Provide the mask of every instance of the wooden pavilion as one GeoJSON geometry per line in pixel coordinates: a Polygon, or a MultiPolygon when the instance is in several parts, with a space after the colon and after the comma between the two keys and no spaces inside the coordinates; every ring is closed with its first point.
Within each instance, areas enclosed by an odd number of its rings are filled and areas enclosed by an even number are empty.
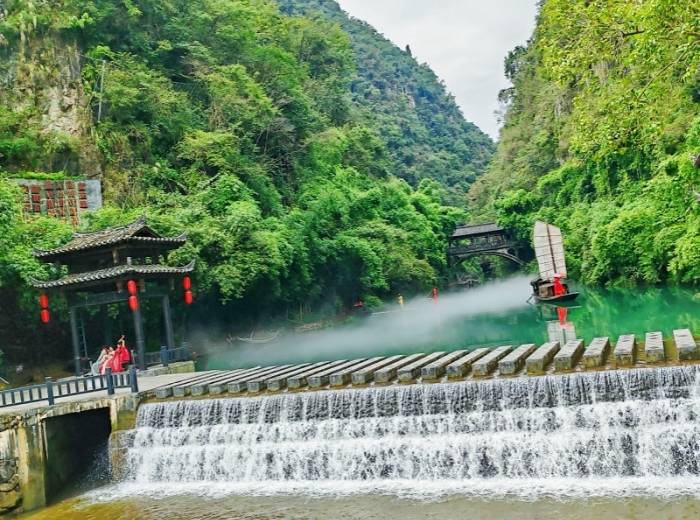
{"type": "Polygon", "coordinates": [[[145,343],[142,314],[139,303],[140,299],[160,299],[162,310],[166,345],[168,349],[174,348],[174,337],[170,301],[170,294],[175,288],[174,278],[182,277],[182,286],[186,303],[192,303],[189,274],[194,268],[194,262],[178,267],[167,265],[165,261],[168,252],[181,246],[186,242],[186,235],[163,237],[153,231],[142,217],[129,225],[88,233],[76,233],[68,243],[55,249],[35,251],[35,256],[42,261],[55,264],[57,271],[63,271],[64,275],[57,279],[46,281],[33,281],[33,286],[41,291],[42,321],[49,321],[47,292],[64,294],[68,302],[76,376],[81,374],[80,339],[78,329],[78,312],[79,308],[100,306],[107,317],[107,306],[116,303],[126,303],[132,312],[138,365],[140,369],[145,369],[145,343]]]}

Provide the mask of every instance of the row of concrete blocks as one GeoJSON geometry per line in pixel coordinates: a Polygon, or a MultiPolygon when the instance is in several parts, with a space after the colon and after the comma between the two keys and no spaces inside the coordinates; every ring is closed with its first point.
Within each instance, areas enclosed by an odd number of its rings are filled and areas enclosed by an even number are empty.
{"type": "MultiPolygon", "coordinates": [[[[156,398],[214,395],[225,393],[238,394],[245,392],[281,391],[287,388],[294,390],[305,388],[340,387],[348,385],[386,384],[395,381],[406,383],[417,381],[433,382],[443,378],[454,379],[464,378],[471,372],[474,377],[485,377],[497,373],[502,376],[512,376],[524,369],[528,375],[542,375],[553,363],[555,372],[565,372],[575,369],[581,359],[585,370],[603,366],[610,352],[611,345],[608,337],[597,337],[585,348],[583,340],[571,340],[562,346],[557,342],[548,342],[538,347],[534,344],[525,344],[517,347],[503,346],[494,349],[480,348],[469,352],[462,350],[448,353],[442,352],[347,360],[220,371],[205,372],[187,380],[155,389],[156,398]]],[[[616,366],[629,366],[636,363],[636,336],[624,335],[619,337],[613,352],[616,366]]],[[[680,360],[698,359],[700,351],[689,329],[674,330],[674,338],[680,360]]],[[[663,338],[661,332],[646,333],[644,350],[646,363],[665,362],[663,338]]]]}

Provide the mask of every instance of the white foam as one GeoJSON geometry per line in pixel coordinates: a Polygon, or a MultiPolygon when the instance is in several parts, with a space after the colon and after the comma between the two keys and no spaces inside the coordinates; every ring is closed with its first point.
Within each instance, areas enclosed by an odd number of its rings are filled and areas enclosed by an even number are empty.
{"type": "Polygon", "coordinates": [[[126,455],[128,475],[124,482],[99,492],[95,499],[145,495],[156,497],[181,494],[270,496],[275,495],[336,496],[375,493],[425,500],[452,495],[486,498],[515,497],[528,500],[544,496],[564,498],[644,496],[670,497],[700,495],[700,402],[696,367],[677,367],[525,379],[291,394],[267,398],[190,401],[142,406],[126,455]]]}

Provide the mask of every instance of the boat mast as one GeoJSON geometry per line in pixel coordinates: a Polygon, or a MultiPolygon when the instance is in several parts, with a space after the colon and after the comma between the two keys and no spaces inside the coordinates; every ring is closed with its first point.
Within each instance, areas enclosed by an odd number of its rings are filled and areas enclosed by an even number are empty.
{"type": "Polygon", "coordinates": [[[551,238],[550,231],[550,225],[546,222],[546,227],[547,237],[550,253],[552,264],[553,271],[553,275],[557,273],[558,271],[555,256],[553,251],[551,238]]]}

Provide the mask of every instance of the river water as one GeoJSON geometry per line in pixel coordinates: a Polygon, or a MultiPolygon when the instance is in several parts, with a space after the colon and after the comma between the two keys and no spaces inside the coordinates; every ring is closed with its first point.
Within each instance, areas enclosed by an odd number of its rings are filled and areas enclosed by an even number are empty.
{"type": "MultiPolygon", "coordinates": [[[[513,379],[291,394],[266,397],[147,404],[141,407],[135,430],[120,435],[126,470],[121,481],[85,493],[28,516],[33,519],[129,519],[440,518],[635,519],[700,517],[700,368],[686,366],[513,379]]],[[[520,277],[467,293],[442,297],[437,304],[420,300],[344,329],[296,338],[282,338],[276,349],[245,350],[209,360],[216,364],[294,361],[525,342],[542,342],[554,335],[572,335],[589,340],[595,335],[611,335],[688,327],[697,331],[700,305],[689,290],[586,291],[577,307],[565,311],[527,306],[527,279],[520,277]]]]}

